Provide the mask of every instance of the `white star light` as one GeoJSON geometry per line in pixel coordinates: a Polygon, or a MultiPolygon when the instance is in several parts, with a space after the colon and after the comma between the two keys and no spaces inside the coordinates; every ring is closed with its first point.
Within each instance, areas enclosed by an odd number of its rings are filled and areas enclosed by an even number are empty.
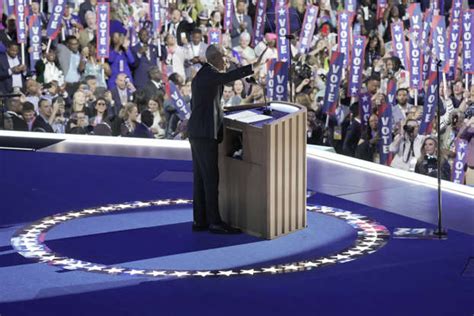
{"type": "Polygon", "coordinates": [[[102,48],[103,49],[100,49],[101,54],[106,54],[107,50],[106,52],[106,49],[102,48]]]}
{"type": "Polygon", "coordinates": [[[103,4],[103,5],[100,6],[100,9],[103,11],[107,11],[107,6],[103,4]]]}
{"type": "Polygon", "coordinates": [[[219,270],[218,275],[224,276],[228,276],[234,275],[238,274],[234,272],[235,271],[229,270],[227,271],[220,271],[219,270]]]}
{"type": "Polygon", "coordinates": [[[346,13],[343,13],[340,15],[341,19],[342,20],[347,20],[348,16],[346,13]]]}
{"type": "Polygon", "coordinates": [[[470,15],[471,16],[469,12],[466,12],[464,15],[464,19],[467,19],[465,20],[470,19],[470,15]]]}
{"type": "Polygon", "coordinates": [[[314,262],[310,261],[305,263],[302,265],[306,268],[314,267],[318,267],[320,264],[316,262],[314,262]]]}
{"type": "Polygon", "coordinates": [[[332,257],[335,258],[337,259],[335,260],[340,260],[349,258],[349,256],[341,255],[343,254],[339,254],[335,256],[332,257]]]}
{"type": "Polygon", "coordinates": [[[101,271],[105,268],[104,266],[94,265],[93,266],[87,267],[86,268],[87,271],[101,271]]]}
{"type": "Polygon", "coordinates": [[[465,65],[464,65],[466,69],[470,69],[471,68],[471,64],[469,63],[465,63],[465,65]]]}
{"type": "Polygon", "coordinates": [[[86,209],[81,212],[87,214],[93,214],[98,213],[100,212],[95,209],[86,209]]]}
{"type": "Polygon", "coordinates": [[[322,264],[331,263],[335,263],[336,261],[337,260],[326,258],[322,258],[324,259],[317,260],[322,264]]]}
{"type": "Polygon", "coordinates": [[[458,30],[459,28],[459,24],[453,24],[453,30],[458,30]]]}
{"type": "Polygon", "coordinates": [[[195,276],[199,276],[203,277],[212,276],[215,274],[209,271],[199,271],[193,274],[195,276]]]}
{"type": "Polygon", "coordinates": [[[170,201],[168,200],[164,201],[158,200],[160,201],[155,201],[151,203],[154,205],[159,205],[157,206],[162,205],[169,205],[170,203],[170,201]]]}
{"type": "Polygon", "coordinates": [[[211,35],[212,39],[218,39],[219,34],[216,32],[212,32],[211,35]]]}
{"type": "Polygon", "coordinates": [[[418,31],[414,31],[413,30],[412,35],[414,39],[418,39],[419,33],[418,31]]]}
{"type": "Polygon", "coordinates": [[[133,205],[136,207],[149,207],[151,204],[152,203],[142,202],[138,202],[133,205]]]}
{"type": "Polygon", "coordinates": [[[309,11],[311,14],[314,14],[316,11],[315,7],[311,7],[309,11]]]}
{"type": "Polygon", "coordinates": [[[363,43],[362,39],[361,38],[357,38],[356,43],[357,46],[361,46],[363,43]]]}
{"type": "Polygon", "coordinates": [[[455,5],[456,8],[460,8],[461,7],[461,3],[460,2],[456,2],[455,5]]]}
{"type": "Polygon", "coordinates": [[[357,93],[357,88],[356,87],[352,87],[351,90],[351,92],[354,93],[352,94],[357,93]]]}
{"type": "Polygon", "coordinates": [[[399,24],[397,24],[394,26],[394,30],[397,32],[400,32],[401,30],[401,28],[399,24]]]}
{"type": "Polygon", "coordinates": [[[185,271],[175,271],[175,272],[170,274],[170,275],[180,277],[189,276],[189,272],[185,271]]]}
{"type": "Polygon", "coordinates": [[[366,95],[365,94],[362,98],[363,101],[366,102],[368,101],[368,96],[366,95]]]}
{"type": "Polygon", "coordinates": [[[128,271],[123,272],[130,275],[142,275],[146,272],[143,270],[137,270],[133,269],[129,271],[128,271]]]}
{"type": "Polygon", "coordinates": [[[350,256],[361,255],[362,253],[358,251],[349,250],[345,252],[343,252],[349,254],[350,256]]]}
{"type": "Polygon", "coordinates": [[[253,275],[259,273],[260,273],[260,271],[252,269],[248,270],[241,270],[240,274],[244,274],[253,275]]]}
{"type": "Polygon", "coordinates": [[[124,271],[125,270],[121,268],[111,267],[113,268],[102,270],[110,274],[115,274],[120,273],[124,271]]]}
{"type": "Polygon", "coordinates": [[[419,81],[418,79],[414,78],[413,77],[412,82],[414,85],[418,85],[419,81]]]}
{"type": "Polygon", "coordinates": [[[274,273],[282,271],[280,270],[282,269],[278,269],[274,267],[269,267],[271,268],[264,268],[262,269],[264,273],[265,272],[274,273]]]}
{"type": "Polygon", "coordinates": [[[190,202],[192,201],[183,199],[179,199],[175,201],[175,204],[187,204],[192,203],[190,202]]]}
{"type": "Polygon", "coordinates": [[[283,270],[291,270],[295,271],[299,269],[299,267],[293,264],[289,265],[287,265],[281,266],[285,269],[283,270]]]}
{"type": "Polygon", "coordinates": [[[105,205],[104,207],[101,207],[97,210],[108,212],[106,211],[111,211],[115,210],[115,207],[111,206],[106,207],[105,205]]]}
{"type": "Polygon", "coordinates": [[[460,142],[459,145],[460,149],[465,149],[467,145],[467,143],[465,142],[460,142]]]}
{"type": "Polygon", "coordinates": [[[280,8],[279,11],[279,15],[281,16],[285,15],[285,9],[284,8],[280,8]]]}
{"type": "Polygon", "coordinates": [[[155,271],[148,272],[147,275],[150,275],[155,277],[160,276],[166,276],[167,274],[167,272],[165,271],[159,271],[153,270],[155,271]]]}

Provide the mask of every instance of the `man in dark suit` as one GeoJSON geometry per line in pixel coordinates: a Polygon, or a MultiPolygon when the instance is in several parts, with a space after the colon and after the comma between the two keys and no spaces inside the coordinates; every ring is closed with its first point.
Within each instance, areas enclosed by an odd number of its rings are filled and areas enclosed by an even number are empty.
{"type": "Polygon", "coordinates": [[[161,61],[166,60],[167,52],[164,45],[160,45],[159,49],[156,45],[149,44],[149,39],[150,41],[148,30],[143,28],[139,31],[138,35],[140,42],[136,45],[132,47],[132,52],[134,55],[135,62],[133,75],[134,83],[138,89],[144,88],[149,80],[148,72],[150,68],[157,65],[158,59],[161,61]]]}
{"type": "Polygon", "coordinates": [[[167,24],[168,29],[168,33],[174,35],[177,40],[178,46],[183,46],[182,36],[183,32],[185,37],[189,40],[189,36],[191,32],[194,28],[195,24],[189,15],[187,11],[183,11],[181,14],[181,11],[177,9],[173,9],[171,16],[171,22],[167,24]]]}
{"type": "MultiPolygon", "coordinates": [[[[15,16],[12,15],[5,20],[7,21],[3,24],[6,24],[6,28],[2,30],[0,30],[0,42],[4,45],[2,46],[7,47],[9,42],[17,42],[16,20],[15,16]]],[[[6,18],[6,15],[3,15],[3,18],[6,18]]]]}
{"type": "Polygon", "coordinates": [[[349,123],[343,140],[343,154],[348,156],[355,157],[355,153],[361,136],[361,122],[359,116],[359,103],[355,103],[350,106],[350,111],[351,111],[349,123]]]}
{"type": "Polygon", "coordinates": [[[5,94],[12,93],[15,87],[16,88],[20,89],[24,87],[24,82],[27,69],[26,65],[23,64],[19,56],[20,48],[16,42],[9,42],[8,44],[6,53],[0,53],[0,93],[5,94]]]}
{"type": "Polygon", "coordinates": [[[107,110],[110,118],[118,116],[121,108],[127,103],[132,101],[133,99],[132,91],[128,88],[129,83],[127,81],[127,75],[124,73],[120,73],[116,79],[116,86],[111,90],[112,100],[110,106],[107,110]]]}
{"type": "Polygon", "coordinates": [[[158,66],[154,66],[149,69],[148,73],[149,79],[145,86],[144,87],[143,91],[144,90],[147,100],[151,99],[155,97],[159,97],[163,98],[165,93],[165,87],[162,81],[162,73],[159,67],[158,66]]]}
{"type": "Polygon", "coordinates": [[[49,120],[52,114],[53,114],[53,110],[50,101],[47,99],[42,99],[39,101],[39,105],[38,109],[39,115],[36,117],[34,122],[32,126],[32,131],[37,132],[48,132],[53,133],[54,131],[50,124],[49,125],[49,120]]]}
{"type": "Polygon", "coordinates": [[[223,132],[222,127],[223,116],[220,104],[224,84],[228,83],[253,74],[253,66],[249,65],[224,73],[225,68],[224,53],[216,46],[211,44],[206,51],[207,62],[198,72],[192,82],[191,116],[188,123],[188,133],[192,151],[194,175],[193,194],[193,231],[208,230],[213,233],[229,234],[240,233],[239,229],[231,227],[221,220],[218,207],[218,184],[219,180],[218,161],[218,144],[222,139],[223,132]]]}
{"type": "Polygon", "coordinates": [[[11,116],[12,121],[13,125],[13,130],[18,131],[28,131],[28,126],[21,114],[23,109],[22,110],[22,105],[21,101],[17,98],[9,98],[11,99],[7,99],[6,104],[8,111],[7,111],[11,116]]]}
{"type": "Polygon", "coordinates": [[[253,34],[252,21],[249,15],[246,14],[247,8],[247,4],[246,0],[238,0],[236,6],[236,11],[233,16],[231,33],[232,47],[235,47],[239,45],[239,40],[241,33],[246,32],[251,35],[253,34]]]}

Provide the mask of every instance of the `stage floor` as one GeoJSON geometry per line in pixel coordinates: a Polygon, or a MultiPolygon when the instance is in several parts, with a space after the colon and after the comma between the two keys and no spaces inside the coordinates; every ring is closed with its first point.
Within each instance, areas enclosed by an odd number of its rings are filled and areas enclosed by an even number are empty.
{"type": "Polygon", "coordinates": [[[388,235],[397,227],[433,227],[437,217],[436,190],[431,182],[416,177],[412,180],[374,169],[368,170],[356,161],[344,160],[314,149],[308,149],[308,188],[315,193],[308,198],[308,228],[292,235],[272,241],[265,241],[249,236],[218,236],[207,233],[193,234],[190,230],[191,221],[192,171],[186,144],[178,144],[171,148],[146,150],[117,145],[109,150],[91,146],[81,151],[78,144],[54,145],[39,152],[0,151],[0,186],[3,193],[0,222],[0,315],[62,315],[66,314],[119,315],[151,315],[226,314],[230,315],[259,314],[384,315],[471,315],[474,311],[474,264],[468,260],[474,256],[474,199],[468,189],[459,191],[449,185],[443,195],[444,211],[449,234],[447,240],[397,240],[388,235]],[[71,268],[71,261],[58,264],[16,251],[23,246],[16,238],[29,233],[33,234],[50,252],[62,255],[60,259],[94,263],[104,269],[117,266],[125,268],[121,272],[87,271],[88,266],[71,268]],[[111,205],[133,205],[116,213],[106,209],[100,214],[79,213],[111,205]],[[63,213],[67,218],[30,232],[24,230],[63,213]],[[172,201],[171,205],[138,205],[147,201],[172,201]],[[165,275],[143,275],[140,271],[166,271],[165,275]],[[60,153],[67,146],[70,154],[60,153]],[[368,226],[376,231],[374,238],[368,226]]]}

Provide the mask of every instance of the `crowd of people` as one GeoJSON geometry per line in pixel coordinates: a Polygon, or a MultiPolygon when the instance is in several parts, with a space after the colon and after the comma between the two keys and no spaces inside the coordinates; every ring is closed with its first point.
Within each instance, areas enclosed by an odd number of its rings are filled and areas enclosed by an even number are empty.
{"type": "MultiPolygon", "coordinates": [[[[255,71],[256,82],[238,80],[224,87],[221,104],[225,107],[265,101],[266,61],[278,58],[278,35],[275,29],[275,1],[267,0],[265,16],[264,39],[258,43],[253,42],[258,0],[234,0],[230,31],[224,28],[225,0],[205,0],[161,1],[163,21],[159,33],[154,29],[150,17],[149,3],[142,0],[113,0],[110,4],[110,53],[107,59],[97,59],[97,0],[67,1],[60,35],[49,44],[46,29],[54,1],[32,0],[28,19],[35,15],[43,21],[42,52],[40,60],[33,64],[28,60],[33,47],[18,44],[16,16],[3,14],[0,35],[0,90],[2,102],[0,128],[23,131],[177,139],[185,139],[187,121],[180,116],[170,95],[168,82],[175,83],[185,103],[191,103],[191,80],[205,61],[205,52],[209,42],[209,30],[221,29],[220,45],[225,51],[229,69],[253,63],[263,54],[262,63],[255,71]]],[[[390,24],[401,21],[406,25],[405,37],[408,41],[410,23],[407,10],[411,0],[388,0],[384,11],[377,7],[377,1],[363,0],[357,2],[352,27],[353,32],[367,37],[361,92],[368,93],[372,102],[372,110],[366,122],[361,119],[360,100],[347,94],[347,72],[343,74],[338,104],[339,115],[328,117],[323,108],[328,73],[332,53],[338,49],[337,14],[346,6],[343,0],[293,0],[288,3],[292,58],[291,67],[294,102],[308,107],[307,140],[309,144],[331,146],[338,153],[378,163],[380,158],[379,108],[387,100],[387,81],[396,80],[396,101],[392,106],[393,140],[389,147],[393,157],[390,163],[393,167],[433,176],[438,174],[437,163],[440,159],[442,179],[452,180],[453,162],[456,157],[456,139],[467,140],[466,184],[474,185],[474,84],[465,81],[460,49],[455,78],[440,86],[441,124],[435,125],[429,135],[420,135],[418,131],[423,112],[423,89],[416,94],[409,84],[409,74],[392,50],[390,24]],[[311,4],[318,5],[319,12],[309,50],[302,54],[296,49],[307,8],[311,4]],[[438,132],[441,140],[441,153],[437,149],[438,132]]],[[[453,2],[445,0],[435,14],[445,13],[448,17],[453,2]]],[[[428,0],[420,0],[421,11],[433,10],[428,0]]],[[[464,1],[463,10],[474,4],[464,1]]]]}

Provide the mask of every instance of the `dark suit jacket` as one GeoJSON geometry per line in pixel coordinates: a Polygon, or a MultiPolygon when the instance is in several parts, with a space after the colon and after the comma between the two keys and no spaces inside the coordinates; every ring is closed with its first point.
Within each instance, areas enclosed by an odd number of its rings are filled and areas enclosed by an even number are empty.
{"type": "Polygon", "coordinates": [[[87,25],[85,19],[85,15],[87,11],[91,11],[95,12],[95,6],[92,5],[90,1],[91,0],[87,0],[81,4],[79,8],[79,16],[80,22],[85,28],[87,25]]]}
{"type": "Polygon", "coordinates": [[[222,74],[209,64],[207,62],[198,72],[192,82],[191,116],[188,123],[188,130],[189,138],[200,138],[215,139],[215,125],[216,123],[221,135],[222,123],[221,119],[214,123],[214,108],[218,111],[219,117],[222,117],[221,112],[220,101],[223,89],[223,85],[241,78],[251,75],[253,72],[251,64],[222,74]]]}
{"type": "MultiPolygon", "coordinates": [[[[109,117],[117,116],[119,114],[120,110],[125,104],[122,104],[118,89],[118,87],[115,87],[111,90],[112,98],[114,101],[114,106],[107,109],[108,118],[109,117]]],[[[131,92],[127,90],[127,101],[131,101],[133,100],[133,96],[131,92]]]]}
{"type": "MultiPolygon", "coordinates": [[[[195,23],[188,23],[188,22],[184,20],[180,22],[179,22],[176,33],[176,36],[177,42],[179,46],[183,46],[183,44],[181,40],[181,35],[179,35],[183,32],[185,32],[189,42],[189,37],[191,32],[194,28],[195,27],[195,23]]],[[[171,22],[169,23],[168,24],[168,31],[170,28],[171,22]]],[[[163,33],[164,31],[164,29],[166,28],[162,28],[163,33]]]]}
{"type": "Polygon", "coordinates": [[[11,114],[11,116],[13,124],[13,130],[18,131],[28,131],[28,126],[27,124],[21,116],[21,115],[18,114],[11,111],[8,111],[9,114],[11,114]]]}
{"type": "Polygon", "coordinates": [[[40,115],[38,115],[33,123],[32,127],[32,131],[37,131],[54,133],[54,131],[50,124],[43,119],[40,115]]]}
{"type": "Polygon", "coordinates": [[[147,101],[148,100],[156,96],[159,96],[164,97],[165,92],[163,83],[161,83],[161,88],[157,88],[155,84],[150,80],[148,80],[148,81],[144,87],[143,89],[145,93],[146,97],[147,101]]]}
{"type": "MultiPolygon", "coordinates": [[[[13,84],[12,76],[9,73],[10,66],[9,66],[7,54],[5,53],[0,53],[0,93],[4,94],[11,93],[13,90],[12,84],[13,84]]],[[[23,87],[24,85],[24,76],[22,75],[23,87]]],[[[20,61],[21,63],[21,59],[19,56],[20,61]]]]}
{"type": "Polygon", "coordinates": [[[350,124],[347,129],[344,139],[343,144],[343,154],[345,155],[354,157],[355,155],[356,149],[361,136],[361,124],[357,121],[353,118],[350,124]]]}
{"type": "MultiPolygon", "coordinates": [[[[240,30],[240,24],[239,22],[236,14],[234,14],[232,20],[231,38],[232,42],[232,46],[234,47],[239,45],[240,34],[242,33],[240,30]]],[[[253,33],[252,22],[250,16],[244,14],[243,17],[243,22],[247,23],[246,30],[252,37],[253,33]]]]}
{"type": "MultiPolygon", "coordinates": [[[[134,83],[137,88],[144,88],[144,87],[150,79],[149,80],[148,72],[150,68],[157,65],[158,53],[158,49],[156,45],[149,45],[150,53],[150,60],[144,55],[138,58],[138,51],[143,45],[140,43],[132,47],[132,52],[134,56],[135,61],[133,75],[134,83]]],[[[167,51],[162,44],[161,47],[161,52],[160,61],[166,60],[167,56],[167,51]]]]}

